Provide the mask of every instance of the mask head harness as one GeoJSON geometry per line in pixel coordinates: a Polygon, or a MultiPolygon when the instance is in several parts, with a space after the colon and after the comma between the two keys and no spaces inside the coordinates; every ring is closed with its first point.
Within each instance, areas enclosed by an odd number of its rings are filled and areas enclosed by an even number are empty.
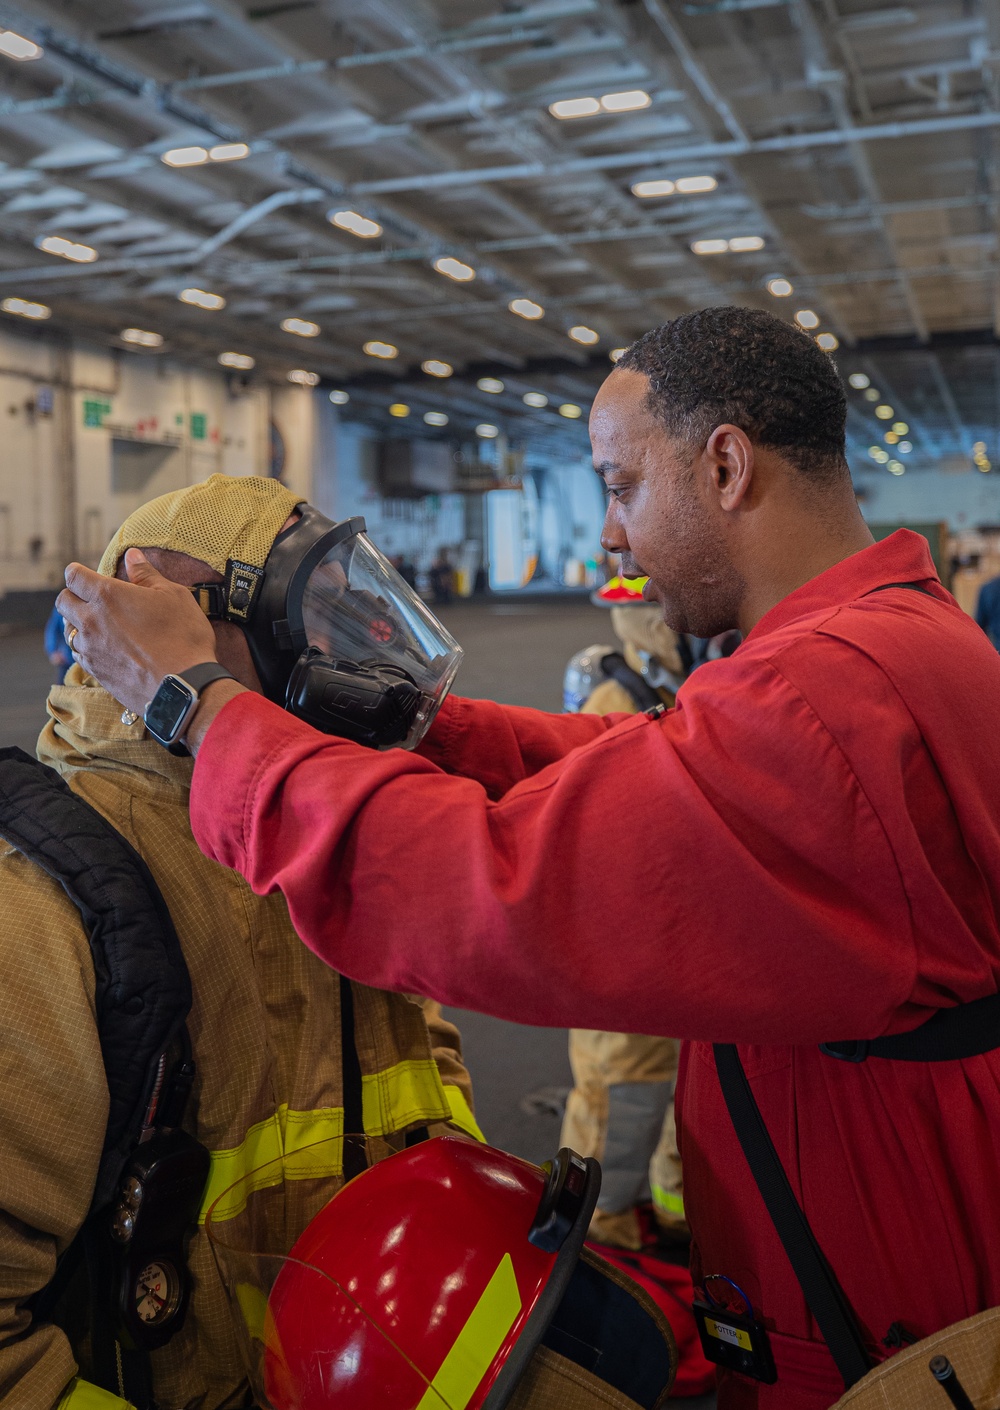
{"type": "Polygon", "coordinates": [[[265,696],[323,731],[378,748],[403,742],[410,732],[423,696],[408,670],[378,659],[379,643],[386,640],[383,629],[394,618],[392,604],[367,591],[350,594],[357,617],[358,605],[371,614],[371,656],[363,660],[328,655],[309,642],[302,607],[311,575],[337,546],[365,532],[365,518],[357,517],[335,523],[308,504],[301,503],[297,521],[276,536],[263,568],[234,560],[227,560],[224,584],[196,584],[190,590],[208,618],[233,622],[243,630],[265,696]]]}

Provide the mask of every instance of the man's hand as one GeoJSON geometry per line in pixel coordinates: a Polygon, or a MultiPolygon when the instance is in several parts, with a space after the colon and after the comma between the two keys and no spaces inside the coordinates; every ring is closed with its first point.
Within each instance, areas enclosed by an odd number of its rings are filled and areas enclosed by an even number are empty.
{"type": "Polygon", "coordinates": [[[130,582],[107,578],[75,562],[65,570],[66,587],[57,598],[58,609],[65,621],[68,639],[73,626],[78,630],[71,643],[76,659],[125,707],[141,716],[165,674],[180,674],[195,665],[217,659],[214,629],[186,588],[163,577],[136,548],[125,554],[130,582]]]}

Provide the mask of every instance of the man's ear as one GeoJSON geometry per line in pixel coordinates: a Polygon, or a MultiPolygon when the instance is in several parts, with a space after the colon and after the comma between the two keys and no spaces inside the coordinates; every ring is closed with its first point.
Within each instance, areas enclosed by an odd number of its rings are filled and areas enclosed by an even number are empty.
{"type": "Polygon", "coordinates": [[[754,448],[744,431],[732,424],[722,424],[709,435],[705,450],[719,507],[728,512],[733,512],[743,504],[749,492],[754,472],[754,448]]]}

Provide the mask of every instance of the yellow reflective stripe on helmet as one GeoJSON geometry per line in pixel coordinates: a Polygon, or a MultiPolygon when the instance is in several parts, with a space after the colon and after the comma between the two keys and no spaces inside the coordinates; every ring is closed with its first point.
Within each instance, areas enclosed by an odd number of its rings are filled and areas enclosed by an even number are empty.
{"type": "Polygon", "coordinates": [[[521,1300],[510,1254],[505,1254],[417,1407],[417,1410],[464,1410],[495,1357],[521,1309],[521,1300]]]}
{"type": "Polygon", "coordinates": [[[451,1110],[450,1123],[482,1143],[486,1144],[486,1139],[475,1118],[461,1089],[453,1084],[444,1085],[444,1092],[451,1110]]]}
{"type": "MultiPolygon", "coordinates": [[[[304,1179],[342,1175],[343,1107],[296,1111],[283,1104],[272,1116],[250,1127],[239,1147],[211,1152],[210,1175],[202,1201],[200,1223],[220,1196],[231,1190],[231,1195],[214,1210],[214,1220],[232,1219],[241,1213],[251,1192],[281,1183],[285,1179],[304,1179]]],[[[366,1135],[384,1137],[423,1122],[453,1121],[469,1129],[456,1119],[433,1059],[409,1059],[362,1078],[362,1116],[366,1135]]]]}
{"type": "Polygon", "coordinates": [[[110,1392],[80,1378],[75,1378],[70,1384],[57,1406],[57,1410],[133,1410],[131,1403],[110,1392]]]}
{"type": "Polygon", "coordinates": [[[683,1218],[685,1214],[683,1198],[680,1194],[668,1191],[657,1185],[652,1183],[651,1188],[653,1202],[656,1207],[669,1214],[683,1218]]]}

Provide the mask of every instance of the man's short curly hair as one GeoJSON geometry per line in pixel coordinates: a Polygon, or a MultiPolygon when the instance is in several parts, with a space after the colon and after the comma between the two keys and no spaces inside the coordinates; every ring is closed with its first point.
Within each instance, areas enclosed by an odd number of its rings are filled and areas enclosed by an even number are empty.
{"type": "Polygon", "coordinates": [[[834,362],[808,335],[771,314],[751,308],[725,305],[683,315],[648,332],[626,350],[615,369],[640,371],[650,382],[648,405],[672,436],[702,447],[715,427],[726,422],[740,427],[752,441],[776,451],[805,474],[826,482],[848,473],[845,452],[846,396],[834,362]]]}

